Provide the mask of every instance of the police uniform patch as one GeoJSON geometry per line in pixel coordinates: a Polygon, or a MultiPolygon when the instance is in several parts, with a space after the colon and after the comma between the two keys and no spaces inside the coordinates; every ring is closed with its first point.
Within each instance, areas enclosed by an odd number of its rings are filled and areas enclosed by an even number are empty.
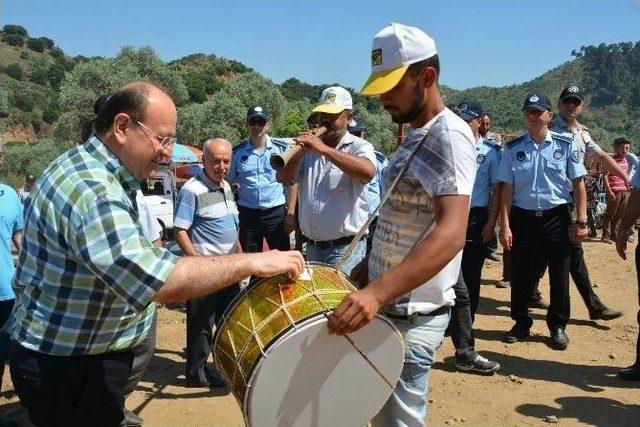
{"type": "Polygon", "coordinates": [[[536,95],[534,95],[529,98],[529,102],[535,102],[539,101],[540,98],[536,95]]]}
{"type": "Polygon", "coordinates": [[[582,154],[581,150],[574,150],[571,154],[571,160],[576,163],[580,163],[582,160],[582,154]]]}
{"type": "Polygon", "coordinates": [[[380,49],[374,49],[371,54],[371,58],[372,66],[377,66],[382,65],[382,50],[380,49]]]}
{"type": "Polygon", "coordinates": [[[575,93],[579,92],[579,88],[577,86],[573,85],[568,88],[567,89],[568,92],[575,93]]]}
{"type": "Polygon", "coordinates": [[[487,157],[483,154],[479,154],[476,159],[477,163],[479,164],[483,164],[485,162],[486,158],[487,157]]]}
{"type": "Polygon", "coordinates": [[[525,160],[526,156],[524,151],[518,151],[516,155],[517,160],[521,161],[525,160]]]}
{"type": "Polygon", "coordinates": [[[241,158],[241,163],[246,164],[248,160],[248,156],[247,155],[243,155],[241,158]]]}
{"type": "Polygon", "coordinates": [[[560,149],[556,149],[553,154],[554,159],[558,160],[562,159],[563,155],[563,151],[560,149]]]}

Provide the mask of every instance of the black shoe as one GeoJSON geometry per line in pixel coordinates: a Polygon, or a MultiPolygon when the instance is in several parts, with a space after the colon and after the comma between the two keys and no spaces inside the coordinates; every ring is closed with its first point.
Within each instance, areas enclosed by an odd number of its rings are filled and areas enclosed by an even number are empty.
{"type": "Polygon", "coordinates": [[[552,348],[560,350],[564,350],[568,347],[569,339],[565,332],[564,328],[559,327],[555,327],[550,331],[551,339],[551,344],[552,348]]]}
{"type": "Polygon", "coordinates": [[[143,419],[132,411],[125,409],[124,414],[124,425],[127,427],[141,427],[143,423],[143,419]]]}
{"type": "Polygon", "coordinates": [[[216,374],[207,369],[205,371],[205,375],[209,384],[211,388],[217,388],[226,387],[226,383],[216,374]]]}
{"type": "Polygon", "coordinates": [[[621,379],[628,381],[640,381],[640,364],[636,364],[618,371],[617,375],[621,379]]]}
{"type": "Polygon", "coordinates": [[[531,308],[548,309],[549,307],[549,302],[548,302],[542,298],[538,298],[540,299],[531,299],[528,303],[528,307],[531,308]]]}
{"type": "Polygon", "coordinates": [[[621,311],[613,310],[605,307],[605,308],[599,311],[591,313],[589,316],[591,320],[610,320],[618,318],[622,316],[623,314],[621,311]]]}
{"type": "Polygon", "coordinates": [[[456,357],[455,366],[457,370],[467,372],[476,372],[484,374],[492,374],[500,369],[500,363],[492,361],[484,357],[477,353],[476,352],[472,359],[460,358],[456,357]]]}
{"type": "Polygon", "coordinates": [[[504,342],[511,343],[515,343],[522,340],[530,335],[530,328],[525,328],[516,324],[504,337],[504,342]]]}

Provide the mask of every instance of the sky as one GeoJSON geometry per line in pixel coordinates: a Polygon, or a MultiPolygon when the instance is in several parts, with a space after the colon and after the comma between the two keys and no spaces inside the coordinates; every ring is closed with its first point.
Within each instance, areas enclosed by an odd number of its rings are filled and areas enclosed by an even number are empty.
{"type": "Polygon", "coordinates": [[[488,0],[484,1],[450,0],[328,0],[311,2],[283,0],[264,1],[146,0],[0,0],[0,25],[15,24],[24,26],[32,37],[48,36],[69,55],[116,56],[122,46],[151,46],[164,62],[195,53],[213,54],[242,62],[277,83],[292,77],[311,84],[342,84],[359,90],[370,74],[370,54],[373,35],[392,21],[419,27],[435,39],[441,62],[441,83],[457,89],[479,86],[504,86],[527,81],[571,59],[570,51],[584,45],[640,40],[640,0],[488,0]]]}

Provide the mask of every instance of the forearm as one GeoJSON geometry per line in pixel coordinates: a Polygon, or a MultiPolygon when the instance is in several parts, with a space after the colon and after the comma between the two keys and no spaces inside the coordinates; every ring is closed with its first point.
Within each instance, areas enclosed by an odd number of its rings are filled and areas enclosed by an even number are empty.
{"type": "Polygon", "coordinates": [[[510,228],[509,217],[509,212],[511,207],[513,190],[511,185],[506,183],[502,183],[501,187],[501,191],[499,213],[501,227],[510,228]]]}
{"type": "Polygon", "coordinates": [[[295,184],[291,184],[288,189],[287,208],[287,212],[290,214],[295,214],[295,213],[297,202],[298,185],[296,182],[295,184]]]}
{"type": "Polygon", "coordinates": [[[12,240],[15,247],[18,251],[21,249],[21,245],[23,233],[20,231],[16,232],[12,235],[12,240]]]}
{"type": "MultiPolygon", "coordinates": [[[[607,153],[603,151],[600,151],[599,154],[602,161],[606,169],[610,172],[628,182],[628,177],[626,172],[621,169],[612,156],[607,153]]],[[[608,182],[605,181],[607,186],[608,188],[608,182]]]]}
{"type": "Polygon", "coordinates": [[[636,189],[631,192],[628,198],[624,212],[621,220],[619,226],[619,235],[626,235],[626,232],[631,229],[634,224],[640,215],[640,189],[636,189]]]}
{"type": "Polygon", "coordinates": [[[159,302],[174,302],[183,301],[214,293],[239,281],[251,275],[254,270],[251,265],[253,258],[249,257],[244,254],[235,254],[212,257],[186,257],[180,258],[168,279],[157,293],[154,299],[159,302]]]}
{"type": "Polygon", "coordinates": [[[325,146],[326,148],[322,151],[322,155],[326,157],[330,161],[346,174],[351,177],[368,183],[375,175],[375,167],[371,161],[364,157],[356,156],[325,146]]]}
{"type": "Polygon", "coordinates": [[[303,150],[299,148],[299,151],[293,155],[283,168],[276,172],[276,180],[281,183],[290,184],[294,182],[295,177],[298,167],[298,166],[303,154],[303,150]]]}
{"type": "Polygon", "coordinates": [[[236,239],[235,246],[236,244],[236,253],[241,253],[243,252],[241,244],[239,240],[240,239],[236,239]]]}
{"type": "Polygon", "coordinates": [[[491,206],[488,219],[488,223],[495,225],[497,221],[498,217],[500,213],[501,187],[501,183],[493,183],[492,186],[492,197],[491,206]]]}
{"type": "Polygon", "coordinates": [[[574,202],[576,207],[577,215],[577,220],[585,222],[587,221],[587,217],[586,206],[587,206],[586,199],[586,191],[583,178],[578,178],[580,179],[573,180],[573,188],[574,202]]]}
{"type": "Polygon", "coordinates": [[[191,241],[186,230],[178,228],[176,228],[175,237],[176,235],[176,241],[181,249],[185,256],[195,256],[199,255],[196,252],[192,242],[191,241]]]}

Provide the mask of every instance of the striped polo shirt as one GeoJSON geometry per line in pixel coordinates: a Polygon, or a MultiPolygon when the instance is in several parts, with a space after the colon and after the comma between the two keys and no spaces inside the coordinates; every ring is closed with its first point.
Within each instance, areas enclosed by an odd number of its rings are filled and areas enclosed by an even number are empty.
{"type": "Polygon", "coordinates": [[[196,252],[200,255],[219,255],[235,253],[238,234],[238,210],[229,183],[224,181],[220,187],[210,180],[203,169],[197,175],[186,182],[180,191],[177,199],[174,226],[183,229],[187,230],[196,252]]]}

